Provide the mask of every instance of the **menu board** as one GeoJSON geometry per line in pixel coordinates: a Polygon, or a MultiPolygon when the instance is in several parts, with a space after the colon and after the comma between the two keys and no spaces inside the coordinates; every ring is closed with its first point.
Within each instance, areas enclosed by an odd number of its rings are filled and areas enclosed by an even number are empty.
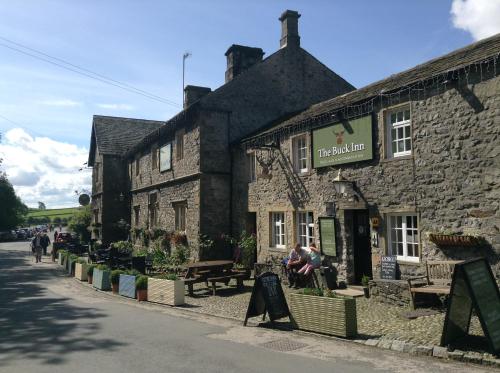
{"type": "Polygon", "coordinates": [[[319,226],[320,242],[321,250],[323,255],[333,256],[337,256],[336,246],[335,225],[335,219],[332,217],[319,217],[319,226]]]}
{"type": "Polygon", "coordinates": [[[481,258],[457,264],[455,266],[446,316],[442,335],[441,344],[444,346],[451,344],[456,340],[467,335],[469,329],[471,316],[473,307],[475,309],[482,327],[484,334],[487,339],[493,353],[500,354],[500,293],[487,259],[481,258]]]}
{"type": "Polygon", "coordinates": [[[380,272],[381,279],[395,280],[396,278],[397,266],[397,257],[395,256],[382,256],[381,259],[381,274],[380,272]]]}
{"type": "Polygon", "coordinates": [[[271,272],[266,272],[256,278],[252,292],[244,323],[245,327],[249,318],[261,315],[265,316],[266,312],[267,312],[271,321],[284,317],[290,316],[289,310],[278,275],[271,272]]]}

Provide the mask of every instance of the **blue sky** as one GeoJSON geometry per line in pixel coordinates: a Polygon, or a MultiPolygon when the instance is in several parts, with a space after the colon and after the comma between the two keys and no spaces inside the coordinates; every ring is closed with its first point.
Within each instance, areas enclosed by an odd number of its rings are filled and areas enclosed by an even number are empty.
{"type": "MultiPolygon", "coordinates": [[[[499,7],[498,0],[455,0],[456,15],[453,21],[451,0],[391,1],[263,1],[158,1],[98,1],[0,0],[0,43],[11,47],[20,48],[1,38],[5,38],[173,101],[177,106],[158,102],[85,77],[22,54],[0,45],[0,131],[3,135],[4,167],[23,197],[32,206],[37,198],[43,199],[43,188],[29,195],[22,187],[31,187],[18,174],[14,167],[20,168],[6,153],[6,145],[14,146],[16,141],[28,134],[35,145],[37,137],[48,137],[55,143],[69,143],[82,154],[88,150],[92,115],[96,114],[164,120],[169,118],[182,108],[182,54],[189,50],[193,55],[187,60],[186,83],[216,88],[224,83],[225,52],[232,43],[261,47],[268,56],[278,49],[280,36],[279,15],[286,9],[298,10],[301,14],[299,26],[302,47],[355,86],[360,87],[468,44],[499,29],[495,21],[499,7]],[[7,133],[16,128],[25,130],[9,137],[7,133]],[[483,18],[471,22],[469,16],[477,13],[483,18]]],[[[73,204],[66,189],[64,202],[55,193],[48,206],[73,204]]],[[[35,159],[34,173],[53,169],[42,167],[35,159]]],[[[88,188],[88,177],[74,182],[73,188],[82,183],[88,188]]]]}

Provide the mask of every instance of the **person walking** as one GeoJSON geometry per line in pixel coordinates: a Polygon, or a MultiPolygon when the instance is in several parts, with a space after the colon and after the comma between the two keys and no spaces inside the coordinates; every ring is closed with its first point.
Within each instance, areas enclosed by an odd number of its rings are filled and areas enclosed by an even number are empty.
{"type": "Polygon", "coordinates": [[[46,256],[47,254],[47,248],[50,244],[51,243],[46,231],[44,231],[41,237],[41,245],[43,249],[43,255],[46,256]]]}
{"type": "Polygon", "coordinates": [[[42,233],[38,232],[33,239],[31,244],[32,246],[32,250],[34,253],[36,259],[36,263],[37,263],[41,262],[41,258],[43,249],[41,243],[41,234],[42,233]]]}

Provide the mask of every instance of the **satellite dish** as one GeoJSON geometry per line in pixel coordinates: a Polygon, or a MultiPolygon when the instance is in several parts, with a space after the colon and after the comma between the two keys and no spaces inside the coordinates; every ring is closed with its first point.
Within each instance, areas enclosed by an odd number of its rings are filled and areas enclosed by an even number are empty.
{"type": "Polygon", "coordinates": [[[90,202],[90,198],[88,194],[81,194],[79,197],[78,202],[79,200],[80,205],[85,206],[87,206],[90,202]]]}

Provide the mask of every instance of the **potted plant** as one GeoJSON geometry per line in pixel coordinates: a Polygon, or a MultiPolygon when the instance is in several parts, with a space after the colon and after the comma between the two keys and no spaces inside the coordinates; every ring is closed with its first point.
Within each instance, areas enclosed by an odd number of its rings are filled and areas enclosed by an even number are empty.
{"type": "Polygon", "coordinates": [[[110,276],[111,272],[109,268],[105,265],[99,265],[94,268],[93,273],[93,287],[94,287],[101,290],[110,290],[111,286],[110,281],[110,276]]]}
{"type": "Polygon", "coordinates": [[[89,284],[92,284],[93,282],[93,276],[94,268],[97,266],[94,264],[91,264],[87,265],[87,280],[89,284]]]}
{"type": "Polygon", "coordinates": [[[141,275],[136,277],[136,281],[135,283],[137,296],[137,300],[140,301],[147,301],[148,299],[148,277],[146,276],[141,275]]]}
{"type": "Polygon", "coordinates": [[[76,278],[81,281],[87,281],[88,276],[87,273],[87,264],[85,260],[83,259],[78,259],[76,263],[75,264],[75,278],[76,278]]]}
{"type": "Polygon", "coordinates": [[[131,298],[135,298],[136,294],[136,278],[142,274],[136,270],[131,270],[124,273],[120,274],[119,281],[119,295],[131,298]]]}
{"type": "Polygon", "coordinates": [[[112,291],[115,295],[116,293],[117,295],[119,288],[120,275],[124,273],[124,271],[120,270],[113,270],[110,275],[110,279],[112,291]]]}
{"type": "Polygon", "coordinates": [[[369,282],[370,278],[366,275],[363,275],[361,281],[363,287],[364,295],[367,299],[368,298],[370,297],[369,288],[369,282]]]}
{"type": "Polygon", "coordinates": [[[67,267],[68,274],[69,274],[73,276],[75,272],[75,265],[76,261],[80,258],[78,256],[74,254],[70,254],[67,261],[67,267]]]}
{"type": "Polygon", "coordinates": [[[184,304],[184,281],[178,278],[178,276],[174,274],[165,274],[157,277],[148,279],[148,300],[151,302],[166,304],[175,306],[184,304]]]}
{"type": "Polygon", "coordinates": [[[65,263],[63,262],[66,256],[67,252],[67,250],[60,249],[62,250],[58,250],[58,264],[60,265],[64,265],[65,263]]]}
{"type": "Polygon", "coordinates": [[[295,327],[301,329],[331,335],[346,337],[355,337],[357,333],[356,299],[352,298],[338,296],[330,290],[323,291],[322,289],[305,289],[300,293],[290,293],[290,309],[295,327]]]}

